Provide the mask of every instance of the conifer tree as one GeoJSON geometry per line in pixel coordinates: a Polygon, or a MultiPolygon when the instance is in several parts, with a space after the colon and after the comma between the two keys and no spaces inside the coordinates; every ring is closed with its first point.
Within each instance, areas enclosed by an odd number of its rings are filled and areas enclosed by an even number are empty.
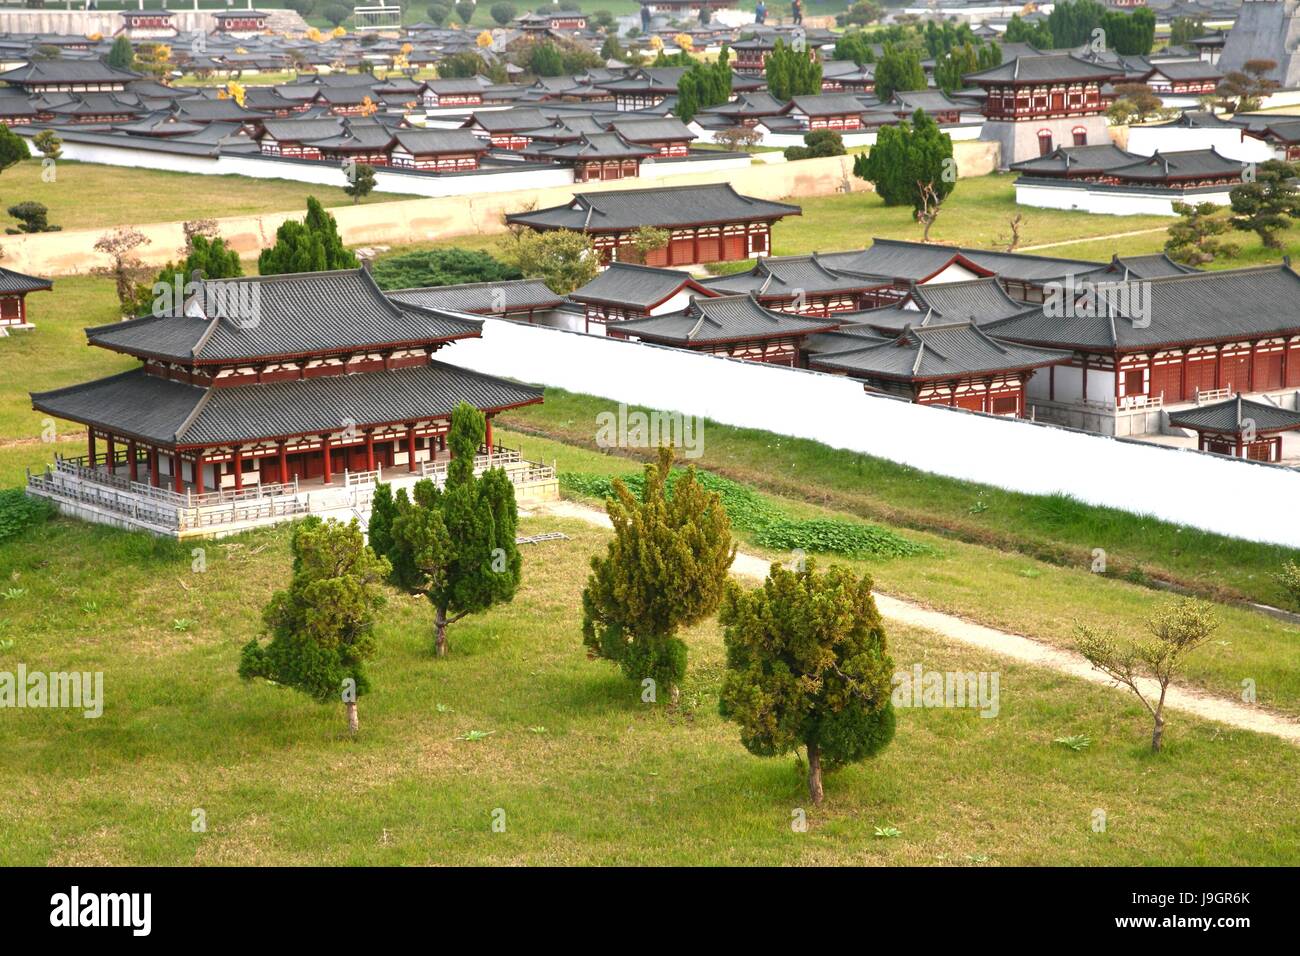
{"type": "Polygon", "coordinates": [[[724,629],[727,663],[719,704],[721,716],[740,724],[742,744],[757,756],[778,756],[802,745],[806,748],[809,792],[814,805],[824,800],[822,774],[874,755],[891,741],[896,726],[891,696],[893,664],[887,652],[886,635],[871,592],[871,580],[836,565],[820,575],[811,560],[802,571],[792,571],[774,563],[765,584],[749,592],[729,581],[719,617],[724,629]]]}
{"type": "Polygon", "coordinates": [[[346,525],[312,516],[294,525],[291,541],[293,569],[289,588],[275,593],[263,612],[265,632],[271,640],[264,647],[256,637],[243,647],[239,667],[241,679],[261,678],[304,692],[322,704],[341,699],[345,706],[350,734],[358,732],[357,699],[371,688],[363,664],[376,653],[373,632],[375,614],[384,602],[381,584],[389,565],[365,545],[356,519],[346,525]]]}
{"type": "Polygon", "coordinates": [[[1268,160],[1255,168],[1253,176],[1229,191],[1230,203],[1234,215],[1230,221],[1234,229],[1255,233],[1265,248],[1278,249],[1284,246],[1278,235],[1291,224],[1300,220],[1300,193],[1292,183],[1297,173],[1295,166],[1279,160],[1268,160]]]}
{"type": "Polygon", "coordinates": [[[285,222],[277,229],[275,245],[262,251],[259,260],[259,272],[264,275],[357,268],[358,262],[354,254],[344,247],[334,217],[328,213],[315,197],[307,197],[307,213],[303,222],[291,220],[285,222]]]}
{"type": "Polygon", "coordinates": [[[918,52],[911,49],[899,49],[888,43],[883,48],[881,57],[875,69],[874,80],[874,95],[882,102],[886,102],[897,92],[924,90],[927,84],[918,52]]]}
{"type": "Polygon", "coordinates": [[[868,154],[859,154],[854,163],[854,174],[873,183],[877,192],[887,205],[911,205],[916,219],[926,227],[926,237],[941,204],[955,186],[956,176],[951,139],[923,110],[917,109],[910,124],[905,121],[896,125],[882,127],[876,143],[868,154]]]}
{"type": "Polygon", "coordinates": [[[107,65],[120,70],[131,70],[134,64],[135,58],[134,50],[129,38],[124,34],[119,34],[114,41],[106,58],[107,65]]]}
{"type": "Polygon", "coordinates": [[[391,582],[413,594],[423,594],[432,604],[435,615],[435,653],[441,657],[448,652],[447,627],[466,616],[512,600],[520,582],[522,560],[515,542],[517,511],[513,486],[503,470],[494,467],[476,478],[473,463],[484,438],[485,425],[482,413],[463,402],[453,413],[447,441],[452,455],[444,489],[427,479],[417,482],[410,498],[402,488],[395,497],[391,511],[378,495],[379,508],[372,510],[370,532],[372,545],[381,549],[392,565],[391,582]]]}
{"type": "Polygon", "coordinates": [[[675,702],[686,670],[687,649],[677,632],[715,613],[720,601],[727,574],[736,554],[728,516],[717,493],[705,490],[697,481],[693,466],[675,477],[669,494],[668,481],[673,459],[672,449],[661,447],[657,464],[646,466],[644,490],[639,502],[620,480],[614,482],[615,496],[605,502],[615,532],[606,554],[592,558],[592,572],[583,593],[583,639],[589,655],[617,662],[628,679],[654,682],[655,696],[665,687],[675,702]]]}
{"type": "Polygon", "coordinates": [[[768,89],[774,98],[784,101],[794,96],[819,94],[821,90],[822,66],[820,62],[808,56],[807,52],[788,47],[782,40],[777,39],[772,53],[765,60],[765,73],[768,89]]]}

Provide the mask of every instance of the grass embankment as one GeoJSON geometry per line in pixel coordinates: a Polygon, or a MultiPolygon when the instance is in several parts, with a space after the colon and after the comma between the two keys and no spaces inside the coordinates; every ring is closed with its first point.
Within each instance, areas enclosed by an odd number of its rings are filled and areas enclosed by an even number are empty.
{"type": "Polygon", "coordinates": [[[679,713],[640,704],[637,689],[606,663],[585,660],[579,634],[579,595],[590,555],[603,547],[609,532],[571,521],[528,519],[520,532],[564,531],[570,539],[526,547],[523,586],[513,604],[455,625],[449,659],[432,657],[428,604],[395,595],[382,613],[371,693],[361,699],[361,739],[344,740],[341,707],[317,705],[295,691],[239,683],[238,649],[258,628],[260,606],[289,576],[284,529],[207,543],[207,572],[193,573],[190,545],[59,520],[0,546],[0,578],[22,593],[0,603],[0,668],[102,670],[107,704],[98,721],[55,710],[1,710],[0,765],[6,766],[8,797],[0,806],[0,864],[742,864],[1155,865],[1293,864],[1300,862],[1296,749],[1279,741],[1175,715],[1163,755],[1146,752],[1149,720],[1130,696],[943,643],[923,632],[898,628],[889,633],[895,667],[1000,672],[1000,713],[989,720],[968,709],[902,709],[896,739],[880,758],[830,776],[825,808],[812,809],[792,758],[755,759],[715,710],[724,659],[719,630],[712,620],[690,631],[690,673],[679,713]],[[1085,734],[1093,745],[1076,753],[1052,741],[1085,734]],[[790,828],[795,808],[808,810],[808,833],[790,828]],[[206,815],[206,833],[191,830],[196,808],[206,815]],[[872,837],[876,826],[901,830],[892,840],[872,837]],[[497,808],[505,812],[505,833],[491,830],[497,808]],[[1096,810],[1106,812],[1106,831],[1093,832],[1096,810]]]}
{"type": "MultiPolygon", "coordinates": [[[[308,196],[316,196],[327,207],[350,205],[353,199],[343,191],[344,177],[339,172],[339,186],[326,186],[281,179],[258,179],[237,175],[216,176],[58,160],[53,181],[45,181],[39,155],[4,171],[5,207],[19,201],[34,201],[47,205],[49,222],[66,230],[104,228],[132,224],[257,215],[281,211],[302,213],[308,196]]],[[[385,202],[411,197],[375,192],[361,201],[367,203],[385,202]]],[[[6,215],[4,225],[16,227],[16,222],[6,215]]]]}
{"type": "MultiPolygon", "coordinates": [[[[1233,539],[1110,508],[1090,506],[1068,497],[1030,495],[940,476],[870,456],[831,448],[816,442],[709,422],[699,465],[782,497],[805,501],[897,526],[927,530],[987,546],[1016,551],[1065,566],[1090,568],[1094,549],[1105,549],[1109,575],[1164,580],[1224,598],[1251,598],[1277,604],[1286,599],[1273,575],[1283,560],[1300,556],[1295,550],[1233,539]]],[[[510,413],[503,421],[511,427],[584,448],[595,449],[596,415],[617,406],[605,399],[547,388],[547,402],[510,413]]]]}

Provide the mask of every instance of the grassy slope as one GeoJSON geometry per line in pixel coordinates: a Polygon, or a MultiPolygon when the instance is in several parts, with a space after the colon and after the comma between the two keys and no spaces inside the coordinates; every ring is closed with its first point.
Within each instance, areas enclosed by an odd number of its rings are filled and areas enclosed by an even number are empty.
{"type": "MultiPolygon", "coordinates": [[[[43,178],[39,158],[4,171],[3,180],[6,207],[21,200],[41,202],[49,208],[49,222],[66,230],[110,227],[128,223],[163,222],[262,214],[277,211],[302,211],[313,194],[327,206],[349,205],[353,200],[340,187],[324,186],[278,179],[255,179],[238,175],[214,176],[58,160],[55,180],[46,182],[43,178]]],[[[375,192],[362,202],[381,202],[410,197],[375,192]]],[[[15,225],[11,217],[5,216],[3,226],[15,225]]]]}
{"type": "MultiPolygon", "coordinates": [[[[1030,558],[1009,548],[992,547],[895,526],[903,535],[933,546],[933,555],[897,560],[838,561],[872,574],[883,591],[943,611],[1066,648],[1073,648],[1076,623],[1088,622],[1114,630],[1122,637],[1145,635],[1145,623],[1160,596],[1131,581],[1091,574],[1088,559],[1062,566],[1030,558]]],[[[1213,641],[1193,655],[1180,679],[1228,698],[1239,698],[1244,677],[1256,681],[1259,705],[1300,716],[1300,668],[1296,667],[1300,629],[1238,606],[1219,606],[1220,627],[1213,641]]],[[[522,448],[526,457],[557,463],[559,470],[612,475],[637,470],[637,463],[597,451],[503,430],[498,431],[506,445],[522,448]]],[[[793,517],[854,518],[822,481],[808,476],[784,497],[766,496],[793,517]]],[[[784,562],[791,556],[755,546],[750,536],[738,534],[748,549],[784,562]]],[[[712,451],[717,448],[718,428],[709,428],[706,446],[712,451]]],[[[704,466],[713,468],[726,457],[705,455],[704,466]]],[[[777,468],[785,463],[775,454],[777,468]]]]}
{"type": "MultiPolygon", "coordinates": [[[[1003,549],[1022,550],[1068,566],[1088,568],[1094,548],[1105,548],[1111,573],[1134,572],[1184,582],[1208,592],[1251,595],[1274,603],[1283,599],[1271,575],[1285,558],[1297,556],[1292,550],[1216,536],[1115,510],[1086,506],[1068,498],[1025,495],[933,475],[912,468],[803,440],[709,423],[700,465],[771,492],[898,525],[929,529],[1003,549]]],[[[596,414],[612,406],[607,400],[547,389],[547,403],[512,412],[506,423],[583,447],[594,447],[596,414]]]]}
{"type": "Polygon", "coordinates": [[[608,863],[1153,864],[1297,864],[1297,750],[1277,741],[1176,716],[1166,752],[1155,759],[1143,749],[1149,723],[1129,696],[943,645],[924,633],[902,630],[890,634],[896,667],[1000,671],[1001,715],[983,720],[972,711],[901,710],[897,740],[879,759],[830,776],[826,808],[810,812],[808,833],[791,832],[791,812],[808,804],[790,757],[763,761],[744,752],[735,728],[716,717],[716,691],[723,660],[719,631],[711,621],[690,632],[691,670],[680,715],[648,708],[610,666],[583,658],[578,631],[578,596],[588,555],[602,547],[606,532],[569,521],[529,520],[522,531],[564,530],[571,538],[525,549],[525,583],[514,604],[454,626],[451,658],[437,662],[429,652],[431,617],[425,604],[396,596],[383,614],[372,693],[361,701],[362,738],[354,745],[341,739],[342,713],[289,690],[241,685],[235,673],[239,647],[257,628],[258,608],[288,573],[283,531],[209,544],[207,573],[191,574],[189,548],[62,521],[0,548],[0,577],[27,593],[0,604],[0,635],[15,641],[0,667],[103,669],[108,706],[97,722],[59,711],[7,710],[0,747],[10,798],[0,804],[0,864],[608,863]],[[1069,734],[1087,734],[1095,743],[1079,754],[1052,743],[1069,734]],[[191,833],[192,809],[205,810],[208,832],[191,833]],[[506,833],[491,832],[491,813],[506,810],[506,833]],[[897,839],[872,839],[874,826],[901,829],[897,839]],[[1098,807],[1109,815],[1105,834],[1091,831],[1098,807]],[[454,739],[471,730],[494,732],[481,742],[454,739]],[[183,632],[172,627],[178,617],[196,622],[183,632]]]}

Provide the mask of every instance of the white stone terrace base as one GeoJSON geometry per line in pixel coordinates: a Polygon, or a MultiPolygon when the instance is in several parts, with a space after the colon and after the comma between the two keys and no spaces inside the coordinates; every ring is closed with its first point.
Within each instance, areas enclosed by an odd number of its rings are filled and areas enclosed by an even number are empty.
{"type": "MultiPolygon", "coordinates": [[[[446,462],[424,463],[420,472],[410,473],[403,467],[391,468],[382,477],[379,472],[342,473],[331,486],[316,481],[200,494],[180,494],[61,459],[41,474],[28,474],[27,494],[49,500],[62,514],[88,521],[180,539],[218,538],[311,515],[347,522],[356,517],[363,527],[367,524],[377,483],[382,480],[395,488],[409,488],[425,477],[441,485],[446,479],[446,462]]],[[[514,486],[518,503],[558,500],[559,488],[555,467],[522,460],[517,450],[497,449],[490,461],[487,455],[476,456],[475,470],[479,475],[490,467],[502,467],[514,486]]]]}

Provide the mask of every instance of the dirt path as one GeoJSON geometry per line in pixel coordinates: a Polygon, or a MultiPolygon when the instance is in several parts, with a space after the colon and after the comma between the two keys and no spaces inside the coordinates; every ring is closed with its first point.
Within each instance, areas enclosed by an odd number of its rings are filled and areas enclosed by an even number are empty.
{"type": "Polygon", "coordinates": [[[1021,247],[1016,251],[1026,253],[1063,246],[1103,241],[1157,233],[1167,232],[1167,227],[1155,227],[1153,228],[1122,232],[1112,234],[1102,235],[1021,247]]]}
{"type": "MultiPolygon", "coordinates": [[[[912,626],[1025,663],[1050,669],[1097,684],[1113,686],[1110,679],[1096,670],[1079,654],[1019,635],[998,630],[875,591],[878,608],[884,617],[912,626]]],[[[1191,688],[1170,686],[1166,700],[1169,708],[1238,728],[1279,737],[1300,746],[1300,721],[1191,688]]],[[[572,501],[556,501],[521,509],[521,513],[544,514],[577,519],[599,526],[610,527],[609,519],[603,511],[572,501]]],[[[752,554],[738,552],[731,571],[738,576],[759,580],[766,577],[771,561],[752,554]]],[[[1140,682],[1144,694],[1158,689],[1154,681],[1140,682]]]]}

